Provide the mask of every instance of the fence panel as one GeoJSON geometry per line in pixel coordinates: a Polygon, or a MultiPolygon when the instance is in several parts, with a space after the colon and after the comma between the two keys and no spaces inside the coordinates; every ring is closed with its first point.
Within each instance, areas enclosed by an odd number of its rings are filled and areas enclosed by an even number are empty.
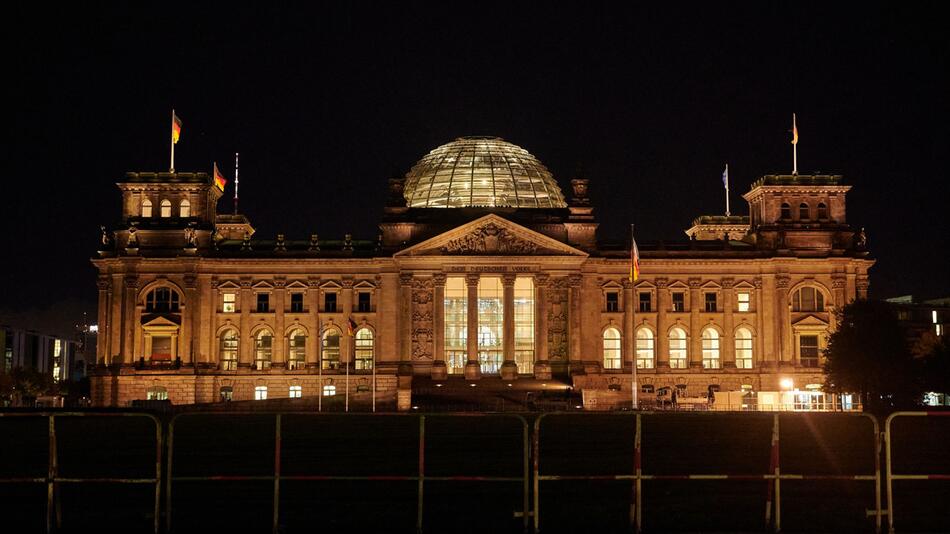
{"type": "Polygon", "coordinates": [[[947,452],[950,441],[950,412],[898,412],[889,416],[885,423],[887,503],[889,532],[899,529],[905,531],[950,532],[950,514],[945,506],[935,504],[950,502],[950,456],[947,452]]]}
{"type": "Polygon", "coordinates": [[[12,499],[0,499],[3,503],[14,506],[13,513],[5,513],[7,524],[15,529],[20,525],[24,531],[100,530],[104,521],[122,525],[126,532],[158,532],[161,481],[162,425],[153,415],[138,413],[75,412],[0,412],[0,449],[10,452],[0,464],[0,481],[4,494],[11,491],[12,499]],[[45,506],[37,506],[40,494],[45,494],[45,506]]]}
{"type": "Polygon", "coordinates": [[[225,528],[222,518],[245,528],[310,531],[316,525],[339,531],[422,531],[425,524],[442,531],[449,520],[481,521],[493,515],[507,520],[498,524],[523,530],[527,527],[528,451],[527,423],[521,416],[482,414],[325,414],[303,413],[279,414],[190,414],[177,415],[170,424],[167,487],[169,528],[225,528]],[[200,446],[215,432],[224,432],[225,439],[213,442],[228,449],[223,456],[200,446]],[[194,506],[194,496],[218,495],[194,506]],[[265,512],[260,502],[272,503],[265,512]],[[459,499],[444,498],[454,493],[459,499]]]}

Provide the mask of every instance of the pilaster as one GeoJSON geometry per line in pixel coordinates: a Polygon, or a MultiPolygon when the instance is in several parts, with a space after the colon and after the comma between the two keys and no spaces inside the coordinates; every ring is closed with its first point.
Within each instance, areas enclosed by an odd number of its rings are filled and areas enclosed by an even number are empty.
{"type": "Polygon", "coordinates": [[[446,275],[443,273],[437,273],[433,275],[434,298],[433,309],[433,339],[434,343],[433,356],[433,364],[430,374],[431,378],[435,380],[444,380],[448,376],[446,364],[444,360],[444,351],[445,324],[444,320],[445,302],[445,291],[446,275]]]}
{"type": "Polygon", "coordinates": [[[502,277],[503,293],[503,362],[500,372],[502,379],[507,380],[512,380],[516,379],[518,375],[518,370],[514,355],[515,345],[514,334],[515,336],[514,319],[514,286],[517,275],[511,274],[504,274],[502,277]]]}
{"type": "Polygon", "coordinates": [[[467,352],[467,360],[464,371],[464,375],[466,379],[473,380],[481,378],[481,374],[480,365],[478,357],[478,285],[480,278],[479,274],[466,274],[467,294],[467,336],[466,340],[467,352]]]}

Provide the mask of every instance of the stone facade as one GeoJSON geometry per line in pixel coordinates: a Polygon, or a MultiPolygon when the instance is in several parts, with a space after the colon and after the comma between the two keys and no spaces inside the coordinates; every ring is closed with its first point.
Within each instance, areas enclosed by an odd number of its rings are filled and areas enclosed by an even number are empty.
{"type": "Polygon", "coordinates": [[[253,400],[256,387],[266,386],[268,398],[287,397],[292,386],[299,386],[303,396],[317,395],[329,385],[365,390],[366,380],[375,380],[377,397],[408,407],[412,376],[482,380],[561,377],[603,404],[615,398],[629,398],[631,366],[639,360],[638,387],[684,387],[696,395],[713,385],[723,390],[778,390],[780,378],[792,378],[798,385],[821,384],[820,351],[835,326],[835,311],[852,299],[866,297],[869,267],[866,236],[846,224],[844,196],[848,189],[839,176],[765,176],[744,197],[752,206],[749,219],[706,217],[692,239],[671,243],[639,239],[640,279],[630,281],[630,248],[599,244],[586,180],[574,180],[572,197],[565,208],[410,208],[401,200],[402,182],[390,180],[392,199],[384,210],[380,239],[251,239],[253,229],[243,216],[218,216],[214,210],[221,193],[207,175],[183,173],[131,173],[118,185],[123,194],[123,225],[105,236],[95,264],[99,272],[99,364],[92,381],[94,404],[120,406],[162,391],[175,404],[216,402],[227,387],[235,400],[253,400]],[[483,296],[485,279],[499,282],[496,296],[483,296]],[[185,218],[177,211],[184,198],[192,207],[185,218]],[[157,211],[165,200],[171,200],[171,213],[164,216],[157,211]],[[151,217],[142,212],[145,199],[153,205],[151,217]],[[485,309],[498,302],[494,320],[485,309]],[[459,341],[459,332],[479,332],[459,341]]]}

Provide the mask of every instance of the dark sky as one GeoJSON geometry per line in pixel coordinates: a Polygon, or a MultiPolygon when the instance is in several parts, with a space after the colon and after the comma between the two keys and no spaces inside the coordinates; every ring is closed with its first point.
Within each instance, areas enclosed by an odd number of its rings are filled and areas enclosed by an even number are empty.
{"type": "Polygon", "coordinates": [[[14,139],[4,159],[2,310],[33,313],[51,308],[61,315],[95,310],[95,275],[89,261],[97,245],[99,224],[113,224],[119,215],[118,181],[127,170],[167,170],[170,108],[174,107],[185,122],[175,167],[208,172],[214,159],[231,175],[234,151],[242,152],[242,207],[261,234],[375,237],[389,176],[403,173],[428,150],[462,135],[498,135],[527,149],[548,166],[563,186],[583,167],[601,223],[601,237],[624,237],[631,222],[642,240],[679,239],[696,215],[723,211],[722,166],[730,163],[733,213],[748,213],[740,195],[758,175],[791,171],[790,117],[798,114],[800,172],[841,173],[854,188],[848,198],[850,223],[865,227],[877,264],[872,271],[872,296],[949,295],[948,177],[948,32],[935,4],[834,6],[805,3],[717,4],[700,10],[686,3],[673,8],[611,3],[560,7],[551,3],[340,3],[304,13],[272,6],[249,10],[162,5],[154,9],[98,7],[83,11],[6,12],[5,85],[12,90],[7,122],[14,139]]]}

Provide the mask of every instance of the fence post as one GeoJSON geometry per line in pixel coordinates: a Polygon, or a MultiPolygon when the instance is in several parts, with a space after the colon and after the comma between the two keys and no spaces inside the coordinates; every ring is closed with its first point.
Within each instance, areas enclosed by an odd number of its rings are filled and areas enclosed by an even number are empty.
{"type": "Polygon", "coordinates": [[[169,423],[169,428],[167,444],[167,466],[166,489],[165,495],[166,503],[166,532],[172,533],[172,489],[173,467],[173,455],[174,447],[173,443],[174,435],[174,426],[178,415],[172,417],[169,423]]]}
{"type": "Polygon", "coordinates": [[[58,515],[55,509],[55,479],[57,475],[57,465],[56,442],[54,414],[50,414],[48,418],[48,462],[47,485],[47,499],[46,530],[48,534],[53,531],[54,514],[58,515]]]}
{"type": "Polygon", "coordinates": [[[634,509],[635,529],[637,533],[641,532],[643,511],[642,504],[642,462],[641,445],[642,441],[641,434],[641,413],[636,413],[635,444],[634,462],[635,474],[635,505],[634,509]]]}
{"type": "Polygon", "coordinates": [[[280,485],[281,459],[281,413],[276,414],[275,429],[275,447],[274,470],[273,510],[273,517],[272,530],[273,534],[277,534],[279,530],[279,507],[280,485]]]}
{"type": "Polygon", "coordinates": [[[422,534],[423,522],[424,484],[425,462],[424,458],[425,454],[425,415],[421,415],[419,422],[419,456],[418,460],[417,507],[417,515],[416,528],[417,534],[422,534]]]}
{"type": "Polygon", "coordinates": [[[161,423],[155,416],[150,416],[156,427],[156,442],[155,489],[154,506],[153,510],[154,516],[153,526],[154,530],[154,534],[159,534],[160,528],[160,508],[161,486],[161,476],[162,471],[161,467],[163,446],[163,436],[161,423]]]}
{"type": "Polygon", "coordinates": [[[539,471],[540,425],[541,421],[547,414],[541,414],[536,419],[534,423],[533,444],[533,499],[534,503],[533,510],[533,519],[534,533],[538,534],[540,517],[539,514],[539,506],[540,502],[539,491],[540,486],[539,481],[540,474],[539,471]]]}
{"type": "Polygon", "coordinates": [[[530,471],[529,464],[530,460],[529,447],[529,432],[527,422],[522,416],[518,416],[523,425],[523,515],[523,532],[527,532],[529,528],[529,515],[530,511],[529,488],[529,483],[530,471]]]}

